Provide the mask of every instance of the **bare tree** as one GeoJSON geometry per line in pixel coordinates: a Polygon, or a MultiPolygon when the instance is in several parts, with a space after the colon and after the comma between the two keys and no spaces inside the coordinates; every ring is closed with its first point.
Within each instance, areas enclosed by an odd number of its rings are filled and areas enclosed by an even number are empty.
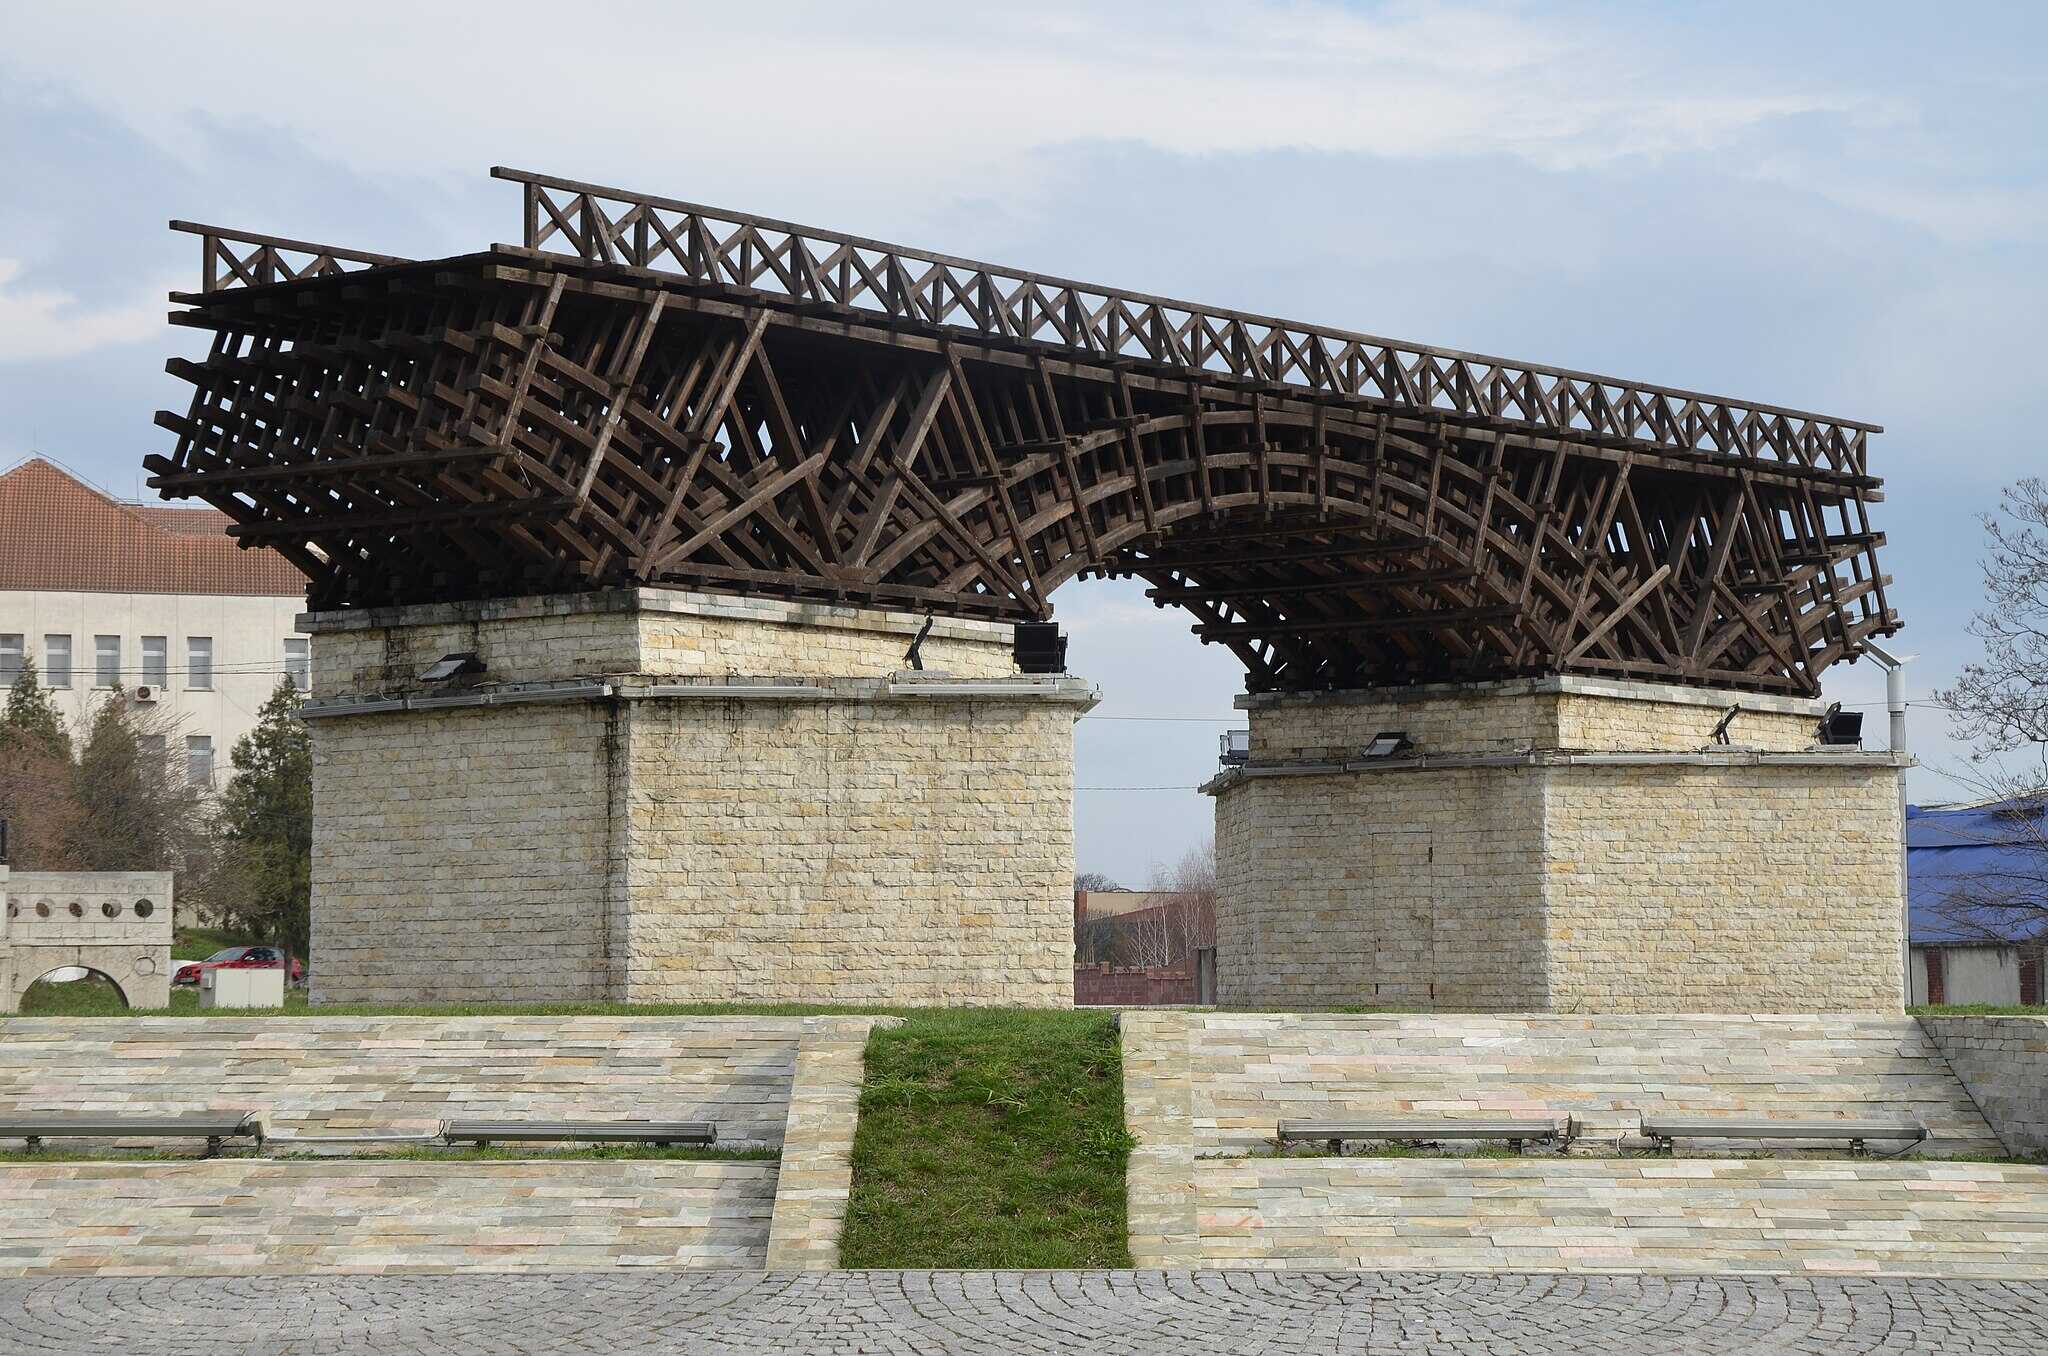
{"type": "Polygon", "coordinates": [[[1173,867],[1155,869],[1151,889],[1160,896],[1159,902],[1120,919],[1118,954],[1125,964],[1162,967],[1191,963],[1195,950],[1214,945],[1215,927],[1216,871],[1213,843],[1207,841],[1186,853],[1173,867]]]}
{"type": "Polygon", "coordinates": [[[8,824],[8,849],[13,864],[21,869],[74,870],[79,864],[72,851],[79,812],[71,794],[72,765],[38,745],[0,735],[0,820],[8,824]]]}
{"type": "Polygon", "coordinates": [[[2048,481],[2029,477],[2003,491],[2000,512],[1983,517],[1987,546],[1983,569],[1987,606],[1973,617],[1969,630],[1984,644],[1984,659],[1964,667],[1955,686],[1937,695],[1948,706],[1956,736],[1973,744],[1972,767],[1960,778],[1988,802],[1997,802],[1984,825],[1962,831],[2005,847],[1977,869],[1951,883],[1936,907],[1967,933],[2006,941],[2048,936],[2048,634],[2048,481]]]}

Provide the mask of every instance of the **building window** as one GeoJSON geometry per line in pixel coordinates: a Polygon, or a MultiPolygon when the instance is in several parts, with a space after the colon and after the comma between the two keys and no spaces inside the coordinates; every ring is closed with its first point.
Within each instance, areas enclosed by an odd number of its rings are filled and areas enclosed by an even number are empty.
{"type": "Polygon", "coordinates": [[[0,634],[0,686],[11,687],[17,681],[23,666],[25,637],[20,633],[0,634]]]}
{"type": "Polygon", "coordinates": [[[187,671],[187,688],[197,690],[211,690],[213,685],[213,643],[210,637],[194,636],[188,638],[187,671]]]}
{"type": "Polygon", "coordinates": [[[157,688],[168,686],[168,645],[166,636],[143,636],[141,640],[142,652],[141,683],[157,688]]]}
{"type": "Polygon", "coordinates": [[[72,683],[72,644],[70,635],[49,634],[45,636],[45,654],[44,673],[45,685],[52,688],[69,689],[72,683]]]}
{"type": "Polygon", "coordinates": [[[140,737],[140,746],[145,759],[154,767],[161,768],[167,753],[167,743],[166,736],[162,734],[146,734],[140,737]]]}
{"type": "Polygon", "coordinates": [[[188,783],[200,786],[212,786],[214,765],[213,742],[209,736],[188,736],[186,742],[188,783]]]}
{"type": "Polygon", "coordinates": [[[121,638],[117,635],[95,635],[95,686],[102,688],[116,688],[121,686],[121,638]]]}
{"type": "Polygon", "coordinates": [[[305,638],[286,638],[283,643],[285,672],[298,692],[303,694],[310,690],[310,641],[305,638]]]}

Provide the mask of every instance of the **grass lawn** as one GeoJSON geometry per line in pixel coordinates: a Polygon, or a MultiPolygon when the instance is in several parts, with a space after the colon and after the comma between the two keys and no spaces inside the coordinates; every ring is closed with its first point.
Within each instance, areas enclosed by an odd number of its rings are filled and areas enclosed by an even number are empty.
{"type": "Polygon", "coordinates": [[[1044,1268],[1129,1267],[1124,1176],[1131,1140],[1123,1125],[1120,1043],[1113,1017],[1100,1012],[998,1010],[924,1010],[907,1014],[903,1026],[871,1034],[854,1153],[854,1179],[841,1247],[841,1265],[850,1268],[1044,1268]]]}

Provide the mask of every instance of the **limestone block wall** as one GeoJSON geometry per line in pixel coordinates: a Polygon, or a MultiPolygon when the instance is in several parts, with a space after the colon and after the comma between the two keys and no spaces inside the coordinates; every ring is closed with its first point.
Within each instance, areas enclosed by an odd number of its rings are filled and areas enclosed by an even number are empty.
{"type": "Polygon", "coordinates": [[[0,922],[0,1013],[17,1011],[22,994],[42,976],[64,967],[84,967],[110,978],[131,1008],[158,1009],[169,1005],[174,902],[171,872],[70,872],[14,871],[0,864],[0,895],[5,901],[5,917],[0,922]]]}
{"type": "Polygon", "coordinates": [[[108,1274],[165,1275],[512,1272],[639,1268],[760,1268],[765,1260],[778,1168],[772,1161],[605,1160],[450,1162],[371,1160],[310,1162],[257,1159],[167,1162],[14,1164],[0,1171],[0,1275],[108,1274]]]}
{"type": "MultiPolygon", "coordinates": [[[[1836,1275],[1902,1274],[2037,1281],[2048,1275],[2048,1168],[2007,1164],[1864,1160],[1823,1165],[1767,1160],[1395,1158],[1389,1157],[1203,1159],[1194,1165],[1201,1208],[1196,1256],[1203,1266],[1305,1269],[1836,1275]]],[[[1134,1246],[1137,1266],[1163,1265],[1134,1246]]]]}
{"type": "Polygon", "coordinates": [[[1225,1006],[1346,1006],[1502,1010],[1543,1008],[1547,1002],[1542,895],[1542,786],[1533,769],[1477,768],[1396,776],[1344,774],[1248,780],[1216,796],[1218,999],[1225,1006]]]}
{"type": "Polygon", "coordinates": [[[1226,1005],[1615,1012],[1899,1011],[1902,1006],[1898,761],[1889,754],[1815,748],[1820,703],[1575,678],[1556,678],[1465,686],[1241,697],[1251,717],[1251,761],[1211,782],[1217,812],[1219,995],[1226,1005]],[[1415,747],[1393,759],[1363,759],[1362,749],[1382,731],[1403,731],[1415,747]],[[1712,730],[1737,705],[1727,746],[1713,742],[1712,730]]]}
{"type": "Polygon", "coordinates": [[[2011,1154],[2040,1154],[2048,1151],[2048,1017],[2026,1016],[1995,1017],[1923,1015],[1918,1021],[1941,1049],[2011,1154]]]}
{"type": "Polygon", "coordinates": [[[614,914],[609,864],[617,836],[614,808],[622,796],[615,711],[582,702],[367,715],[313,722],[313,788],[311,998],[316,1003],[600,1000],[612,995],[614,914]]]}
{"type": "Polygon", "coordinates": [[[1126,1177],[1133,1257],[1140,1268],[1215,1265],[1673,1270],[1816,1268],[1982,1269],[1974,1274],[2041,1274],[2048,1168],[1927,1161],[1999,1153],[1998,1141],[1934,1038],[1904,1015],[1661,1016],[1290,1014],[1132,1010],[1122,1020],[1126,1123],[1135,1140],[1126,1177]],[[1603,1146],[1594,1155],[1508,1159],[1270,1156],[1279,1121],[1401,1117],[1573,1117],[1603,1146]],[[1718,1155],[1763,1146],[1683,1144],[1680,1160],[1612,1157],[1616,1136],[1637,1133],[1643,1115],[1758,1119],[1920,1119],[1933,1134],[1907,1161],[1759,1161],[1718,1155]]]}
{"type": "Polygon", "coordinates": [[[0,1031],[0,1113],[108,1112],[145,1115],[233,1109],[257,1112],[273,1134],[354,1134],[379,1129],[421,1133],[451,1118],[645,1119],[713,1121],[724,1144],[779,1144],[786,1130],[799,1045],[815,1032],[858,1041],[875,1019],[740,1017],[352,1017],[40,1018],[11,1020],[0,1031]]]}
{"type": "Polygon", "coordinates": [[[1241,697],[1237,705],[1251,712],[1251,754],[1254,762],[1353,758],[1381,731],[1404,731],[1419,748],[1434,754],[1495,754],[1555,750],[1695,751],[1711,743],[1714,729],[1730,707],[1740,707],[1729,728],[1730,745],[1770,751],[1804,750],[1813,744],[1823,704],[1807,700],[1570,676],[1480,683],[1296,694],[1267,693],[1241,697]]]}
{"type": "Polygon", "coordinates": [[[1889,767],[1798,767],[1574,766],[1544,770],[1546,946],[1551,1009],[1582,1012],[1897,1011],[1902,1008],[1898,771],[1889,767]]]}
{"type": "MultiPolygon", "coordinates": [[[[417,675],[447,653],[478,653],[492,682],[529,682],[610,676],[843,678],[883,677],[906,667],[904,655],[925,619],[912,614],[656,589],[643,589],[307,614],[299,625],[316,636],[315,696],[422,691],[417,675]]],[[[926,670],[979,678],[1012,676],[1009,627],[984,621],[936,619],[921,651],[926,670]]]]}
{"type": "Polygon", "coordinates": [[[631,713],[628,750],[626,995],[634,1001],[795,1000],[835,1002],[1064,1004],[1071,1001],[1073,826],[1073,707],[1035,702],[913,701],[638,703],[631,713]]]}
{"type": "Polygon", "coordinates": [[[922,616],[644,590],[309,617],[323,690],[307,710],[314,740],[314,1002],[572,1000],[1070,1003],[1073,721],[1094,699],[1075,679],[1017,681],[1008,626],[937,622],[923,645],[924,671],[902,668],[922,616]],[[473,681],[429,688],[416,677],[435,658],[474,650],[487,666],[473,681]]]}
{"type": "MultiPolygon", "coordinates": [[[[1906,1015],[1825,1014],[1752,1016],[1241,1013],[1214,1012],[1124,1014],[1126,1060],[1177,1061],[1188,1079],[1188,1123],[1172,1132],[1189,1138],[1194,1154],[1249,1153],[1270,1147],[1279,1121],[1412,1117],[1576,1117],[1596,1140],[1635,1134],[1641,1117],[1918,1120],[1931,1132],[1918,1154],[1945,1157],[1999,1152],[1999,1142],[1938,1042],[1906,1015]]],[[[1687,1145],[1687,1154],[1714,1152],[1712,1146],[1687,1145]]]]}

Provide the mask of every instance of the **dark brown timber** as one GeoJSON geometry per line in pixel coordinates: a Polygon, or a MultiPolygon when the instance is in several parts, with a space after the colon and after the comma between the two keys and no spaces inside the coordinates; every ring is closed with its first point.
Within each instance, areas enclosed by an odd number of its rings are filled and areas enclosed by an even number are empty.
{"type": "Polygon", "coordinates": [[[368,606],[639,585],[697,588],[1016,620],[1047,617],[1056,587],[1082,572],[1135,575],[1246,661],[1255,690],[1575,672],[1813,695],[1823,669],[1897,628],[1868,517],[1880,485],[1866,470],[1869,424],[1336,331],[1073,282],[593,185],[498,169],[523,187],[524,244],[423,262],[183,223],[202,238],[203,291],[178,295],[174,321],[212,334],[207,357],[168,365],[196,388],[187,412],[159,414],[177,446],[145,461],[165,497],[200,497],[228,512],[242,541],[276,546],[310,575],[312,607],[368,606]]]}

